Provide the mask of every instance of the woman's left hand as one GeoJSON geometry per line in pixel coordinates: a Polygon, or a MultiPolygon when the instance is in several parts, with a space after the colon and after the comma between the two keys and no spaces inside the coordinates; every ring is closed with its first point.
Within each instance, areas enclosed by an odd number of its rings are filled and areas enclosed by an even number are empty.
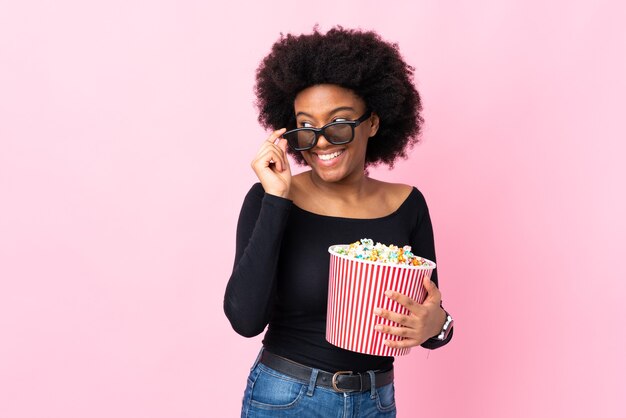
{"type": "Polygon", "coordinates": [[[406,348],[420,345],[428,339],[437,335],[441,330],[445,322],[446,314],[440,305],[441,299],[441,294],[435,284],[429,278],[423,281],[428,294],[422,305],[407,296],[394,291],[389,291],[385,292],[386,296],[404,306],[411,313],[408,315],[404,315],[391,311],[379,308],[374,309],[374,313],[380,317],[391,320],[400,326],[376,325],[375,329],[380,332],[403,337],[404,339],[400,341],[394,341],[386,340],[385,344],[392,348],[406,348]]]}

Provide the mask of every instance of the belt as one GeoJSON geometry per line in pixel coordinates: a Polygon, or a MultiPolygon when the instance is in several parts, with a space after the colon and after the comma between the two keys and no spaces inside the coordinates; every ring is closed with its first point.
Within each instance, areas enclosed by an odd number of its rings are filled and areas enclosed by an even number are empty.
{"type": "MultiPolygon", "coordinates": [[[[369,372],[355,373],[351,371],[338,371],[334,373],[319,370],[317,376],[316,385],[333,389],[338,392],[346,393],[367,391],[371,389],[371,381],[369,372]]],[[[259,362],[279,372],[291,377],[305,382],[310,380],[312,373],[314,369],[296,362],[263,350],[259,362]]],[[[380,387],[393,382],[393,368],[385,371],[375,371],[375,386],[380,387]]]]}

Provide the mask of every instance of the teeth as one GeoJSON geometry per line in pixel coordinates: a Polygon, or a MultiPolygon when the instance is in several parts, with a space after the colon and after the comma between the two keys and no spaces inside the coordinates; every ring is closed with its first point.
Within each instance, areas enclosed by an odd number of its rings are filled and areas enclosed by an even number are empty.
{"type": "Polygon", "coordinates": [[[318,156],[321,160],[326,161],[330,160],[337,157],[338,156],[344,152],[342,151],[338,151],[330,154],[318,154],[318,156]]]}

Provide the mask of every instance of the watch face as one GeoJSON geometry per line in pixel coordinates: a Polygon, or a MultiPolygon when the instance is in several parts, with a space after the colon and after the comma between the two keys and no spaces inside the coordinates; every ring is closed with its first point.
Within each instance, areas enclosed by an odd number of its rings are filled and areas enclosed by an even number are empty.
{"type": "Polygon", "coordinates": [[[452,327],[454,322],[451,316],[448,314],[442,330],[438,337],[439,340],[446,340],[452,327]]]}

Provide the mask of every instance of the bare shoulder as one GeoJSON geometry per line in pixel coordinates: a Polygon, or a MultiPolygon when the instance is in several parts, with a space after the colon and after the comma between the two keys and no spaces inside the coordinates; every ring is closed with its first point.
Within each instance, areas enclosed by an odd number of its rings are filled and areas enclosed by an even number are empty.
{"type": "Polygon", "coordinates": [[[400,183],[390,183],[372,179],[370,179],[372,190],[371,196],[390,213],[398,209],[407,199],[413,190],[413,186],[400,183]]]}
{"type": "Polygon", "coordinates": [[[382,181],[374,179],[370,179],[371,186],[374,193],[384,197],[388,199],[395,200],[395,199],[403,201],[411,194],[413,187],[407,184],[399,183],[387,183],[386,181],[382,181]]]}

